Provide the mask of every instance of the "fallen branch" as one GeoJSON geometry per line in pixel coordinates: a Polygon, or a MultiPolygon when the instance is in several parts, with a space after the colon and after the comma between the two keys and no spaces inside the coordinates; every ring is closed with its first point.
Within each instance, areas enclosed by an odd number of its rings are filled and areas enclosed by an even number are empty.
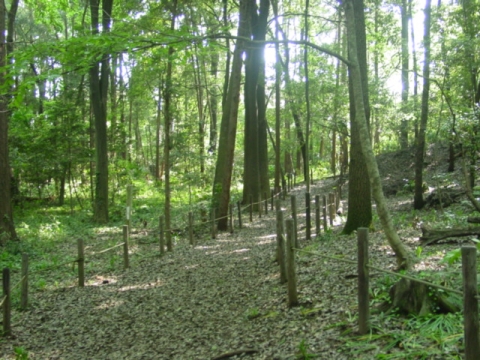
{"type": "Polygon", "coordinates": [[[217,360],[226,359],[237,355],[246,354],[253,354],[258,352],[258,350],[256,349],[239,349],[241,350],[237,350],[225,353],[216,357],[212,358],[212,360],[217,360]]]}
{"type": "Polygon", "coordinates": [[[434,243],[440,240],[452,237],[460,237],[473,235],[480,236],[480,228],[455,229],[442,230],[434,229],[429,229],[423,225],[421,229],[422,231],[422,235],[419,239],[424,246],[429,244],[434,243]]]}

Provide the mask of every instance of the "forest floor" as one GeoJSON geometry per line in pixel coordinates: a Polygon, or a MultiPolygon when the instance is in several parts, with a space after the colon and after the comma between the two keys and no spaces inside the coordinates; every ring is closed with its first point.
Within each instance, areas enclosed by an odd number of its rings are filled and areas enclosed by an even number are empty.
{"type": "MultiPolygon", "coordinates": [[[[350,340],[357,330],[357,295],[356,266],[322,257],[326,255],[357,261],[356,235],[339,235],[345,218],[337,217],[333,228],[306,242],[304,212],[299,210],[299,231],[300,247],[315,254],[298,252],[296,265],[300,306],[288,308],[286,286],[280,284],[278,266],[275,261],[275,216],[273,210],[259,218],[257,214],[251,223],[244,214],[243,229],[236,227],[234,233],[220,232],[215,240],[209,238],[207,226],[196,233],[197,246],[189,247],[186,233],[176,237],[174,250],[162,257],[153,256],[158,250],[153,231],[138,231],[132,237],[130,270],[122,271],[120,262],[108,270],[97,271],[87,263],[88,282],[84,288],[75,287],[75,279],[58,279],[55,286],[30,294],[30,308],[22,312],[15,311],[12,323],[13,335],[0,341],[0,358],[5,359],[21,358],[22,353],[30,359],[307,359],[372,359],[383,352],[393,353],[402,351],[401,345],[384,348],[380,345],[359,348],[350,340]]],[[[412,152],[400,152],[378,158],[387,187],[390,181],[401,187],[396,196],[388,198],[401,237],[414,253],[418,245],[418,221],[428,219],[433,223],[442,217],[437,210],[429,210],[437,215],[411,211],[412,195],[402,189],[412,178],[412,152]]],[[[395,270],[395,258],[375,217],[375,230],[370,235],[370,264],[387,270],[395,270]]],[[[440,167],[447,168],[443,150],[440,163],[430,154],[427,182],[436,181],[453,182],[440,167]]],[[[441,268],[445,265],[439,262],[446,250],[456,248],[457,244],[440,246],[416,265],[417,269],[441,268]]],[[[313,184],[311,194],[326,195],[335,185],[334,179],[326,179],[313,184]]],[[[298,209],[303,209],[305,186],[299,185],[289,194],[297,194],[298,209]]],[[[101,240],[87,246],[86,256],[101,248],[101,240]]],[[[282,203],[286,216],[290,215],[289,209],[290,200],[288,196],[282,203]]],[[[111,235],[121,239],[119,233],[111,235]]]]}

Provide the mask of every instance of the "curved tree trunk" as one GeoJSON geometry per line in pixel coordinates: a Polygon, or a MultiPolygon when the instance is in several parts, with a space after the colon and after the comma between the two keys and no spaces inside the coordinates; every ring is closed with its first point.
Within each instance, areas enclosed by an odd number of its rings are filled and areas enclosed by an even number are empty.
{"type": "Polygon", "coordinates": [[[412,259],[407,249],[398,236],[393,226],[383,193],[382,186],[377,164],[371,144],[364,108],[362,81],[359,64],[357,57],[357,50],[355,20],[353,9],[353,0],[347,0],[345,4],[347,31],[349,50],[349,59],[350,63],[349,68],[352,81],[352,88],[354,95],[356,115],[355,120],[357,124],[359,132],[362,152],[366,164],[371,185],[372,193],[377,206],[377,212],[390,245],[395,253],[397,260],[398,269],[406,269],[410,267],[412,263],[412,259]]]}

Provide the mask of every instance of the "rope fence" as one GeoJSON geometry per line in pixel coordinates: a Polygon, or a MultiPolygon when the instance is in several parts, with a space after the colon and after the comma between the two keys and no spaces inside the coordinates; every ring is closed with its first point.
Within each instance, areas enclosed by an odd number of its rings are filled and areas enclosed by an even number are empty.
{"type": "Polygon", "coordinates": [[[470,360],[477,359],[480,352],[480,334],[478,308],[477,269],[476,261],[477,253],[476,246],[465,246],[461,247],[462,255],[462,265],[463,291],[461,291],[420,279],[412,276],[383,269],[369,264],[368,245],[368,228],[358,228],[357,233],[358,259],[356,261],[302,249],[294,245],[297,237],[294,218],[285,221],[286,237],[283,228],[283,210],[277,210],[277,243],[276,256],[280,269],[280,283],[287,283],[287,303],[289,307],[298,305],[297,280],[295,265],[295,252],[308,254],[322,258],[346,263],[357,266],[358,274],[358,329],[360,336],[370,332],[370,304],[369,269],[422,284],[428,287],[434,288],[461,296],[463,300],[464,326],[465,352],[465,359],[470,360]]]}

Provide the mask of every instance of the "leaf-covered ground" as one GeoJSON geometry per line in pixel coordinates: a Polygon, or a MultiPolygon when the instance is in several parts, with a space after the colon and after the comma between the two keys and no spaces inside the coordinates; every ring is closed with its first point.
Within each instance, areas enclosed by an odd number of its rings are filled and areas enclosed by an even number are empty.
{"type": "MultiPolygon", "coordinates": [[[[300,306],[289,309],[286,303],[286,286],[280,284],[278,267],[275,261],[275,221],[273,211],[267,215],[250,222],[244,215],[244,227],[232,233],[219,233],[216,240],[209,239],[207,227],[196,232],[197,246],[189,247],[186,233],[177,237],[174,251],[162,257],[154,256],[158,250],[154,234],[138,233],[132,240],[130,269],[122,272],[119,258],[110,258],[111,270],[96,270],[88,265],[88,285],[84,288],[75,287],[74,278],[64,281],[59,278],[57,286],[30,294],[31,303],[27,312],[14,311],[13,336],[0,341],[0,357],[11,360],[22,351],[32,359],[271,359],[305,359],[309,358],[332,359],[372,358],[386,350],[378,345],[355,349],[345,337],[356,332],[356,266],[310,254],[298,253],[296,262],[300,306]]],[[[343,219],[338,216],[335,229],[306,242],[304,216],[300,210],[299,233],[301,247],[322,254],[356,260],[356,237],[338,235],[343,219]]],[[[371,264],[386,269],[393,269],[395,265],[393,254],[380,230],[371,234],[371,264]]],[[[414,248],[418,232],[413,224],[403,228],[401,236],[414,248]]],[[[325,180],[312,187],[311,193],[323,195],[334,186],[333,180],[325,180]]],[[[292,193],[297,194],[299,210],[304,202],[305,187],[297,187],[292,193]]],[[[398,223],[412,221],[417,215],[407,210],[398,223]]],[[[436,254],[417,266],[428,266],[442,256],[436,254]]],[[[290,198],[286,198],[282,205],[288,217],[290,198]]],[[[398,209],[402,207],[401,197],[390,205],[398,209]]],[[[87,249],[87,254],[96,250],[93,243],[87,249]]]]}

